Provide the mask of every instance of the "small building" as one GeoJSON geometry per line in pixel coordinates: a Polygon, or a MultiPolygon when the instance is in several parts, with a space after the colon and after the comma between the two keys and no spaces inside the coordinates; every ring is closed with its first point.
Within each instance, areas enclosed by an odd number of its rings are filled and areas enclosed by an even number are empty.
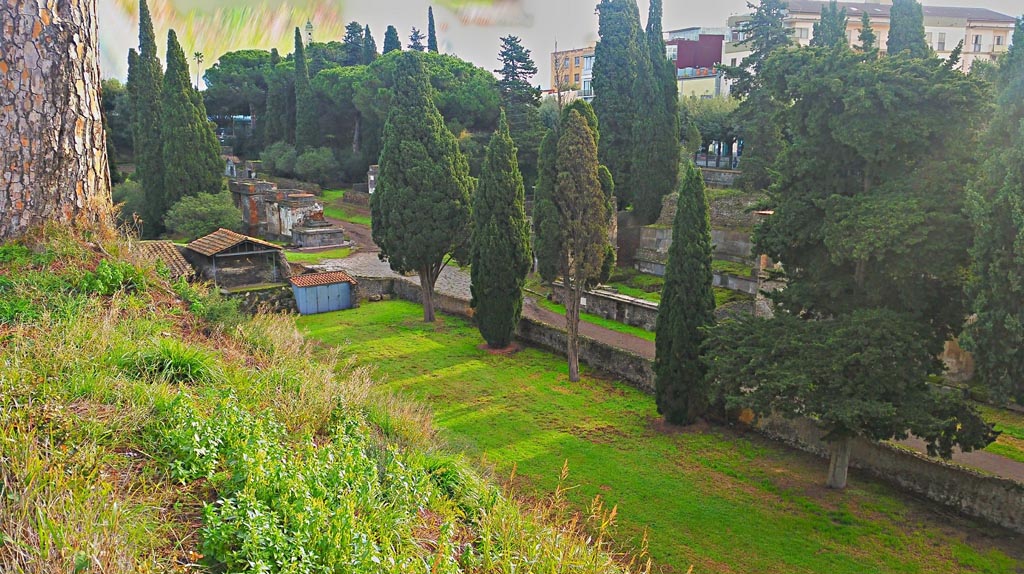
{"type": "Polygon", "coordinates": [[[305,248],[313,248],[336,247],[345,245],[344,229],[334,225],[325,219],[322,211],[308,214],[296,225],[292,227],[292,242],[296,247],[305,248]]]}
{"type": "Polygon", "coordinates": [[[177,246],[170,241],[143,241],[138,243],[131,256],[136,262],[153,265],[162,264],[167,268],[171,279],[181,279],[192,280],[195,275],[195,271],[185,258],[177,246]]]}
{"type": "Polygon", "coordinates": [[[356,289],[358,282],[343,271],[327,272],[306,274],[292,277],[290,281],[297,306],[300,314],[307,315],[323,313],[354,308],[357,297],[356,289]]]}
{"type": "Polygon", "coordinates": [[[186,258],[198,271],[199,277],[213,282],[220,287],[231,288],[247,286],[282,283],[291,275],[282,247],[222,228],[187,245],[186,258]]]}
{"type": "Polygon", "coordinates": [[[222,158],[225,162],[225,169],[224,176],[230,178],[236,178],[243,173],[243,163],[241,159],[236,156],[230,155],[222,155],[222,158]]]}

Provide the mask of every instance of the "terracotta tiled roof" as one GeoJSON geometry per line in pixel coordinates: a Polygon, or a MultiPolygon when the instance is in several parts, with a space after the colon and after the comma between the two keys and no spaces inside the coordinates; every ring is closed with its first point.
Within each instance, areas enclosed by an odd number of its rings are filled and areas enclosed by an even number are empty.
{"type": "Polygon", "coordinates": [[[277,250],[282,250],[282,247],[253,237],[243,235],[224,228],[221,228],[216,231],[206,236],[200,238],[188,244],[189,249],[206,256],[210,257],[245,242],[249,242],[261,247],[277,250]]]}
{"type": "Polygon", "coordinates": [[[159,261],[166,265],[170,272],[172,278],[189,277],[194,274],[194,270],[174,244],[169,241],[143,241],[138,244],[134,254],[139,261],[154,264],[159,261]]]}
{"type": "Polygon", "coordinates": [[[342,271],[313,273],[290,277],[290,281],[294,286],[302,288],[334,284],[346,282],[355,285],[359,283],[346,273],[342,271]]]}

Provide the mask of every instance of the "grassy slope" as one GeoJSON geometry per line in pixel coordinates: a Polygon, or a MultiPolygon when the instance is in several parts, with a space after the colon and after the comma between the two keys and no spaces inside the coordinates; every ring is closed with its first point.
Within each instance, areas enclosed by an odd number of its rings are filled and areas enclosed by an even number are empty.
{"type": "Polygon", "coordinates": [[[564,461],[568,463],[571,483],[580,484],[568,497],[583,509],[598,494],[617,507],[623,531],[617,542],[628,547],[638,543],[647,528],[652,556],[662,571],[684,572],[693,563],[697,572],[826,572],[833,573],[906,572],[1013,572],[1021,565],[1022,549],[1013,558],[1004,554],[1011,543],[965,520],[929,512],[928,506],[856,474],[848,491],[839,494],[822,488],[826,463],[758,439],[720,430],[666,435],[651,426],[656,415],[652,399],[630,388],[586,375],[579,384],[568,384],[564,360],[529,347],[513,357],[492,355],[477,348],[481,341],[474,328],[460,320],[444,316],[436,326],[421,323],[419,307],[401,301],[366,305],[354,311],[300,318],[299,324],[309,335],[355,357],[358,364],[374,366],[391,389],[427,402],[451,442],[495,465],[501,475],[514,471],[529,492],[548,492],[555,484],[564,461]]]}
{"type": "Polygon", "coordinates": [[[338,248],[315,252],[284,251],[289,262],[313,264],[317,264],[326,259],[343,259],[348,257],[352,251],[348,248],[338,248]]]}
{"type": "MultiPolygon", "coordinates": [[[[215,292],[182,284],[172,287],[149,270],[141,273],[127,263],[105,261],[99,254],[51,230],[54,237],[28,247],[0,244],[0,533],[0,573],[280,571],[281,564],[348,573],[521,572],[528,562],[539,571],[553,571],[559,560],[584,573],[624,572],[598,544],[583,545],[559,495],[520,508],[436,442],[428,413],[376,391],[365,369],[335,369],[336,354],[316,357],[289,317],[262,316],[249,321],[215,292]]],[[[117,254],[119,246],[108,242],[106,249],[117,254]]]]}
{"type": "Polygon", "coordinates": [[[989,445],[985,450],[1015,460],[1024,462],[1024,415],[1006,410],[985,406],[979,407],[987,420],[996,424],[996,429],[1002,432],[997,441],[989,445]]]}
{"type": "Polygon", "coordinates": [[[324,213],[326,217],[338,220],[350,222],[368,226],[371,225],[371,218],[367,215],[362,215],[355,212],[351,206],[346,206],[342,201],[345,190],[323,190],[324,209],[324,213]]]}
{"type": "MultiPolygon", "coordinates": [[[[655,334],[646,330],[588,313],[581,312],[580,317],[581,320],[610,330],[642,338],[654,342],[655,334]]],[[[563,305],[538,297],[536,299],[538,306],[553,312],[564,316],[566,311],[563,305]]]]}

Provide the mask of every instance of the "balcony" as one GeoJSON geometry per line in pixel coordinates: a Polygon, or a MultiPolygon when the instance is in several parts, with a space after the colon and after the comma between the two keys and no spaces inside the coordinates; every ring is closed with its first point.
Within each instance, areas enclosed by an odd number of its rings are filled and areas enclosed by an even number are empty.
{"type": "Polygon", "coordinates": [[[1008,46],[1004,44],[973,44],[968,47],[965,47],[964,51],[968,53],[989,54],[1002,53],[1008,51],[1008,46]]]}

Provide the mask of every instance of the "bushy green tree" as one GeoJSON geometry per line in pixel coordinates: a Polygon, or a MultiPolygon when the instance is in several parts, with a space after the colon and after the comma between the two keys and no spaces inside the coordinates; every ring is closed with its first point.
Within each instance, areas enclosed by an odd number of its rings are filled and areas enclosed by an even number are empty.
{"type": "Polygon", "coordinates": [[[139,50],[135,57],[129,52],[128,90],[131,98],[133,145],[137,177],[148,201],[142,217],[145,222],[144,232],[146,237],[156,237],[161,232],[164,206],[164,164],[161,134],[163,122],[162,113],[162,98],[163,72],[157,53],[155,34],[150,11],[146,0],[140,0],[139,25],[139,50]]]}
{"type": "Polygon", "coordinates": [[[165,217],[165,225],[168,233],[177,238],[192,240],[204,236],[221,228],[237,231],[241,230],[241,212],[233,204],[231,193],[223,191],[216,193],[184,197],[171,207],[165,217]]]}
{"type": "Polygon", "coordinates": [[[878,52],[877,37],[871,25],[870,17],[867,11],[862,11],[861,28],[859,34],[860,50],[871,57],[876,57],[878,52]]]}
{"type": "Polygon", "coordinates": [[[428,25],[427,46],[427,50],[431,52],[438,53],[438,43],[436,33],[436,29],[432,6],[428,7],[428,25]]]}
{"type": "Polygon", "coordinates": [[[132,106],[131,96],[126,86],[116,79],[107,79],[102,81],[100,95],[102,99],[102,111],[107,144],[112,173],[116,171],[116,161],[133,157],[132,106]]]}
{"type": "Polygon", "coordinates": [[[473,201],[473,223],[474,235],[471,253],[472,305],[475,309],[475,320],[482,336],[491,348],[505,348],[511,343],[522,309],[522,290],[532,259],[530,251],[528,226],[524,209],[525,197],[523,180],[519,171],[515,145],[511,137],[506,119],[502,114],[498,127],[489,144],[479,182],[473,201]]]}
{"type": "Polygon", "coordinates": [[[969,188],[968,207],[975,227],[972,280],[969,289],[976,318],[968,327],[970,348],[973,352],[978,376],[991,390],[994,398],[1005,401],[1015,399],[1018,404],[1024,404],[1024,97],[1024,17],[1017,20],[1012,46],[1008,53],[999,60],[995,75],[998,107],[985,138],[988,152],[980,176],[969,188]]]}
{"type": "Polygon", "coordinates": [[[298,155],[295,147],[283,141],[278,141],[268,146],[262,151],[260,156],[264,169],[273,174],[279,176],[291,177],[296,175],[296,163],[298,155]]]}
{"type": "Polygon", "coordinates": [[[271,57],[268,70],[266,74],[267,88],[266,105],[262,133],[264,143],[268,145],[278,141],[294,142],[295,115],[294,110],[295,91],[294,86],[294,62],[282,62],[276,48],[271,50],[271,57]]]}
{"type": "Polygon", "coordinates": [[[473,184],[466,159],[459,150],[457,140],[446,128],[440,113],[432,102],[429,78],[423,63],[424,55],[413,52],[397,53],[395,89],[385,130],[377,188],[371,199],[372,233],[374,241],[381,249],[381,257],[387,260],[395,271],[402,273],[414,271],[419,273],[425,321],[434,321],[433,289],[440,272],[452,257],[464,256],[470,217],[470,200],[473,184]]]}
{"type": "Polygon", "coordinates": [[[295,46],[294,57],[295,69],[294,73],[295,103],[295,146],[300,153],[310,147],[315,147],[318,142],[318,121],[305,54],[303,41],[299,28],[295,27],[295,46]]]}
{"type": "Polygon", "coordinates": [[[530,51],[524,47],[518,37],[511,35],[501,38],[502,44],[498,58],[503,67],[494,71],[499,74],[498,85],[501,96],[501,102],[508,120],[510,133],[517,146],[519,166],[524,180],[533,183],[536,179],[537,156],[544,129],[538,108],[540,90],[530,84],[530,80],[537,72],[537,68],[531,57],[530,51]]]}
{"type": "Polygon", "coordinates": [[[914,58],[927,58],[932,56],[932,52],[927,43],[925,35],[922,6],[915,0],[893,0],[890,10],[890,26],[887,43],[887,54],[892,55],[898,55],[902,54],[914,58]]]}
{"type": "Polygon", "coordinates": [[[745,39],[739,42],[739,46],[749,48],[751,52],[735,67],[723,66],[727,78],[734,81],[729,93],[735,98],[742,100],[756,90],[762,68],[769,57],[778,50],[793,45],[792,30],[786,25],[787,5],[786,0],[761,0],[755,9],[750,19],[740,26],[745,39]]]}
{"type": "Polygon", "coordinates": [[[382,53],[385,55],[393,51],[401,51],[401,44],[397,29],[393,26],[389,25],[386,30],[382,53]]]}
{"type": "Polygon", "coordinates": [[[421,52],[425,51],[426,47],[423,43],[425,37],[422,32],[415,27],[412,26],[407,47],[409,50],[421,52]]]}
{"type": "Polygon", "coordinates": [[[559,266],[565,291],[569,380],[579,381],[579,325],[581,297],[586,286],[599,277],[608,251],[610,214],[607,201],[601,186],[596,142],[586,119],[577,110],[571,110],[562,124],[562,132],[559,137],[556,166],[557,174],[553,197],[564,242],[560,249],[559,266]]]}
{"type": "Polygon", "coordinates": [[[705,328],[713,324],[715,303],[712,281],[712,250],[709,211],[702,174],[690,160],[686,160],[680,183],[677,210],[673,224],[673,240],[670,246],[656,327],[655,389],[658,410],[671,424],[691,424],[705,414],[708,404],[707,366],[701,348],[705,338],[705,328]]]}
{"type": "Polygon", "coordinates": [[[542,140],[538,154],[538,175],[534,193],[534,208],[532,219],[534,239],[533,244],[533,251],[537,260],[537,270],[543,280],[550,283],[557,280],[561,271],[559,267],[559,254],[564,241],[557,208],[554,202],[554,196],[557,177],[557,152],[560,122],[553,128],[548,130],[542,140]]]}
{"type": "Polygon", "coordinates": [[[302,180],[324,185],[331,181],[338,181],[340,174],[340,167],[330,148],[322,147],[308,149],[295,159],[295,172],[302,180]]]}
{"type": "Polygon", "coordinates": [[[637,133],[638,143],[643,142],[638,152],[648,156],[644,165],[648,167],[643,175],[646,185],[638,189],[634,202],[634,212],[646,223],[655,223],[662,209],[663,197],[676,189],[679,177],[679,119],[678,106],[679,98],[675,64],[667,58],[662,29],[662,0],[651,0],[647,22],[646,35],[650,56],[652,75],[650,82],[654,98],[653,104],[638,115],[644,120],[637,124],[642,133],[637,133]]]}
{"type": "Polygon", "coordinates": [[[168,209],[183,197],[206,193],[217,193],[222,187],[223,166],[221,162],[219,145],[212,125],[208,120],[201,96],[195,90],[190,82],[187,59],[172,29],[168,35],[166,72],[164,77],[162,95],[162,120],[161,139],[163,143],[164,192],[160,206],[161,220],[168,209]]]}
{"type": "MultiPolygon", "coordinates": [[[[848,44],[847,31],[847,15],[846,8],[839,8],[837,0],[832,0],[822,6],[819,21],[814,23],[810,46],[815,47],[828,47],[848,44]]],[[[863,11],[866,16],[867,11],[863,11]]]]}
{"type": "Polygon", "coordinates": [[[353,66],[363,63],[363,53],[365,38],[363,25],[356,21],[353,21],[346,25],[346,31],[342,40],[343,60],[342,64],[345,66],[353,66]]]}
{"type": "Polygon", "coordinates": [[[367,65],[373,62],[379,55],[377,51],[377,45],[375,40],[372,35],[369,25],[366,25],[363,34],[363,44],[361,54],[361,64],[367,65]]]}
{"type": "Polygon", "coordinates": [[[209,112],[215,116],[248,115],[252,118],[252,128],[258,130],[265,110],[268,86],[267,77],[271,64],[271,51],[250,49],[225,53],[204,73],[204,81],[207,87],[204,93],[204,102],[209,112]]]}
{"type": "Polygon", "coordinates": [[[325,113],[336,118],[330,125],[334,130],[325,130],[326,137],[333,139],[340,145],[349,144],[353,154],[362,152],[362,116],[355,103],[356,90],[360,84],[368,78],[367,66],[353,66],[325,70],[315,77],[312,83],[317,99],[325,104],[325,113]]]}

